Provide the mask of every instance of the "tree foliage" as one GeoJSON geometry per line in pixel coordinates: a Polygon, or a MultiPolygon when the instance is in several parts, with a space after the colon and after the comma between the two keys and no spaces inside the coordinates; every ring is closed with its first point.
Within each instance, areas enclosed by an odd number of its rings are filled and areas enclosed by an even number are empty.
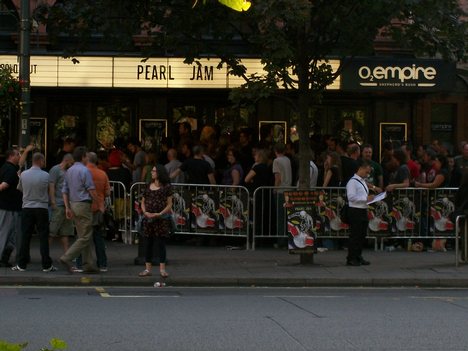
{"type": "MultiPolygon", "coordinates": [[[[143,55],[148,57],[161,54],[183,56],[189,64],[201,56],[215,56],[230,67],[230,73],[246,78],[246,84],[231,95],[239,102],[252,101],[273,94],[281,86],[292,92],[281,96],[287,98],[298,114],[301,162],[300,180],[302,186],[308,183],[308,160],[310,148],[308,144],[309,106],[314,103],[319,103],[325,89],[340,73],[340,69],[334,71],[326,59],[370,55],[374,55],[374,40],[379,35],[393,41],[402,49],[413,55],[445,58],[451,60],[461,60],[466,58],[466,43],[467,31],[466,22],[462,21],[464,15],[456,0],[271,0],[254,1],[248,12],[230,11],[215,0],[206,0],[194,7],[192,2],[184,0],[151,0],[143,1],[123,0],[117,2],[109,0],[64,0],[42,12],[50,33],[54,38],[75,38],[77,44],[89,45],[90,39],[100,35],[111,40],[115,48],[127,50],[133,46],[134,35],[140,35],[148,40],[143,55]],[[239,60],[240,56],[258,56],[265,66],[266,76],[250,75],[239,60]]],[[[86,47],[75,44],[74,49],[86,47]]]]}

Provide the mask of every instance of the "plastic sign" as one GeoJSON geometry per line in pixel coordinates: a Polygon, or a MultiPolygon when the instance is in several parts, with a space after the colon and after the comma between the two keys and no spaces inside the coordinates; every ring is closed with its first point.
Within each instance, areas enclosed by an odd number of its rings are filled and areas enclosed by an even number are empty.
{"type": "Polygon", "coordinates": [[[341,87],[343,90],[358,91],[392,91],[397,92],[408,91],[423,92],[446,91],[452,89],[456,74],[455,64],[441,60],[417,59],[392,59],[372,59],[358,58],[343,61],[343,68],[341,78],[341,87]]]}

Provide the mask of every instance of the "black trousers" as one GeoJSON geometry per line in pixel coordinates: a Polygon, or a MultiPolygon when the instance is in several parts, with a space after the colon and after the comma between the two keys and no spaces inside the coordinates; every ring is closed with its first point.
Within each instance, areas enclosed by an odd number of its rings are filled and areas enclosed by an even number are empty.
{"type": "Polygon", "coordinates": [[[40,243],[40,252],[42,259],[42,268],[44,269],[49,268],[52,264],[52,260],[49,253],[49,218],[47,209],[39,208],[22,208],[22,239],[18,254],[17,263],[20,268],[26,268],[30,255],[30,246],[31,238],[36,226],[39,237],[40,243]]]}
{"type": "Polygon", "coordinates": [[[166,237],[157,237],[149,236],[144,238],[145,242],[145,262],[150,264],[153,260],[154,256],[158,258],[160,263],[166,263],[166,237]]]}
{"type": "Polygon", "coordinates": [[[367,209],[362,209],[349,207],[349,216],[350,234],[348,244],[348,252],[347,261],[358,260],[362,255],[362,249],[365,243],[367,233],[368,225],[368,220],[367,209]]]}

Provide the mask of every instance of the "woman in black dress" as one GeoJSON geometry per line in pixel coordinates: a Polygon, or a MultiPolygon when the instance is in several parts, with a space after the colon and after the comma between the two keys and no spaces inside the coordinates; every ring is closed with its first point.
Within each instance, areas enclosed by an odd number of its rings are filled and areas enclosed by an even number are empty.
{"type": "MultiPolygon", "coordinates": [[[[245,182],[252,196],[257,188],[267,186],[271,186],[273,177],[271,166],[268,165],[269,159],[266,151],[262,149],[257,149],[254,157],[255,163],[245,178],[245,182]]],[[[255,193],[255,227],[255,234],[265,236],[269,235],[272,224],[270,219],[272,219],[270,209],[271,197],[268,189],[264,190],[260,190],[255,193]]]]}
{"type": "Polygon", "coordinates": [[[170,233],[170,217],[172,209],[172,189],[169,177],[164,167],[158,164],[152,168],[151,172],[152,180],[145,190],[143,196],[141,206],[145,219],[143,226],[143,234],[145,238],[145,270],[139,273],[139,277],[152,276],[152,259],[155,251],[158,253],[160,265],[160,275],[164,278],[168,277],[165,267],[166,265],[166,241],[170,233]]]}

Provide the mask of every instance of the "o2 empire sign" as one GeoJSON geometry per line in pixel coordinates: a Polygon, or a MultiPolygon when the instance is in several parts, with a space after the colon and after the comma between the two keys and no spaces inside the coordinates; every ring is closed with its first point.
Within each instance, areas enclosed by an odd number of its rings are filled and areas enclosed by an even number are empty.
{"type": "Polygon", "coordinates": [[[341,88],[344,90],[409,92],[407,91],[422,92],[446,91],[452,89],[456,76],[455,64],[439,60],[398,60],[354,59],[344,61],[341,84],[341,88]]]}

